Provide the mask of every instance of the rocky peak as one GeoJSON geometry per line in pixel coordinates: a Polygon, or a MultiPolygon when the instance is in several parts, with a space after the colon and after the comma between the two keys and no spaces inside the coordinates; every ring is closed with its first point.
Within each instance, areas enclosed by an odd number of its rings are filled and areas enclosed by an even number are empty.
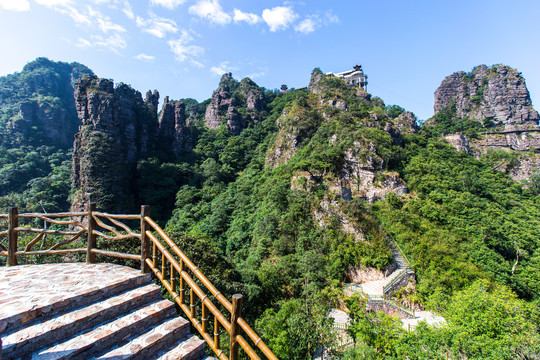
{"type": "Polygon", "coordinates": [[[153,91],[153,94],[149,89],[146,94],[145,101],[146,104],[151,104],[155,112],[157,113],[159,101],[159,96],[160,98],[159,92],[156,90],[153,91]]]}
{"type": "Polygon", "coordinates": [[[188,150],[192,148],[191,137],[190,122],[186,118],[185,104],[181,101],[170,101],[167,95],[164,100],[163,106],[158,118],[159,126],[159,144],[163,149],[172,150],[176,157],[183,150],[188,150]]]}
{"type": "Polygon", "coordinates": [[[231,134],[237,135],[251,123],[256,123],[262,119],[260,112],[264,109],[265,104],[264,99],[264,90],[248,78],[243,79],[240,83],[233,78],[231,73],[227,73],[222,76],[218,89],[214,91],[210,103],[206,109],[205,118],[205,124],[208,128],[217,129],[222,123],[226,124],[227,128],[231,134]]]}
{"type": "Polygon", "coordinates": [[[77,211],[84,209],[89,201],[99,200],[99,208],[109,211],[123,211],[130,210],[134,204],[133,194],[134,176],[137,161],[147,156],[148,152],[153,150],[156,142],[157,116],[148,105],[144,103],[140,92],[121,82],[115,89],[113,81],[88,75],[79,81],[75,93],[76,110],[82,124],[75,138],[72,165],[72,184],[76,191],[73,199],[72,208],[77,211]]]}
{"type": "MultiPolygon", "coordinates": [[[[518,156],[518,160],[512,169],[497,168],[506,172],[517,181],[525,180],[534,172],[540,169],[540,161],[538,155],[540,151],[540,128],[538,124],[540,119],[538,112],[533,109],[528,89],[521,73],[514,69],[505,65],[495,65],[491,67],[482,65],[475,67],[469,74],[461,71],[446,77],[435,92],[435,100],[434,109],[435,113],[446,111],[451,107],[455,107],[450,113],[455,113],[454,118],[469,118],[477,121],[486,129],[474,138],[468,138],[462,134],[446,134],[445,139],[459,151],[466,151],[478,158],[487,153],[494,150],[503,150],[507,152],[518,151],[527,151],[518,156]]],[[[436,123],[436,116],[427,123],[436,123]]]]}
{"type": "Polygon", "coordinates": [[[537,112],[533,109],[529,93],[525,81],[520,72],[505,65],[495,65],[489,68],[485,65],[481,65],[474,68],[471,73],[457,72],[445,78],[435,93],[435,100],[434,109],[435,113],[454,103],[456,107],[456,115],[461,118],[467,117],[481,121],[488,120],[488,123],[509,130],[524,129],[537,126],[540,118],[537,112]]]}
{"type": "Polygon", "coordinates": [[[6,132],[6,136],[0,138],[1,145],[9,147],[23,145],[45,145],[67,149],[73,144],[74,135],[77,131],[79,123],[75,107],[73,82],[84,74],[92,74],[92,71],[83,65],[76,63],[57,62],[41,57],[25,65],[22,72],[0,77],[0,111],[3,115],[0,120],[0,125],[6,132]]]}

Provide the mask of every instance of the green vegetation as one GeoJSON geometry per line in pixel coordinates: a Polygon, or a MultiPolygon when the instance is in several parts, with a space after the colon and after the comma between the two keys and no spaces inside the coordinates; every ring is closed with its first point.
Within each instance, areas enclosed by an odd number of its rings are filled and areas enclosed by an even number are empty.
{"type": "Polygon", "coordinates": [[[48,211],[66,210],[69,206],[68,198],[70,191],[71,150],[78,123],[73,97],[73,88],[78,78],[85,74],[92,74],[91,70],[78,63],[53,62],[45,58],[38,58],[23,68],[23,72],[0,77],[0,207],[3,211],[10,206],[18,206],[21,210],[42,211],[42,205],[48,211]]]}
{"type": "MultiPolygon", "coordinates": [[[[244,314],[280,359],[307,359],[323,345],[345,359],[535,359],[540,353],[540,197],[540,174],[532,175],[525,187],[493,168],[509,171],[519,160],[519,153],[489,152],[478,160],[463,152],[458,152],[439,138],[443,135],[462,132],[470,137],[480,136],[489,122],[457,117],[453,103],[416,131],[412,124],[403,124],[404,109],[396,105],[386,106],[380,98],[367,99],[336,77],[327,77],[318,69],[314,69],[310,86],[316,93],[305,90],[263,91],[263,105],[256,120],[234,137],[223,124],[214,131],[203,126],[207,102],[185,99],[194,148],[175,158],[163,148],[137,164],[134,201],[151,205],[151,216],[163,224],[173,239],[224,294],[242,293],[246,296],[244,314]],[[397,242],[414,265],[418,284],[413,294],[404,294],[446,317],[447,325],[436,328],[421,324],[413,332],[404,331],[399,321],[383,314],[366,311],[362,298],[345,298],[342,288],[352,269],[369,267],[382,270],[393,261],[387,237],[397,242]],[[348,331],[355,343],[350,349],[339,349],[327,314],[329,309],[347,306],[353,321],[348,331]],[[409,193],[400,197],[391,192],[371,204],[374,190],[390,190],[392,181],[407,183],[409,193]],[[371,175],[373,183],[365,184],[371,175]]],[[[14,205],[37,212],[42,204],[50,211],[67,209],[70,190],[69,150],[42,144],[20,134],[20,143],[4,143],[0,150],[0,208],[14,205]]],[[[247,92],[257,87],[249,78],[238,82],[229,76],[219,85],[227,88],[241,115],[247,114],[247,92]]],[[[101,244],[121,252],[137,244],[101,244]]],[[[105,157],[112,148],[97,146],[93,155],[105,157]]],[[[55,104],[54,94],[41,94],[31,96],[55,104]]],[[[112,201],[105,192],[102,201],[112,201]]],[[[483,96],[481,87],[474,96],[483,96]]],[[[12,113],[1,121],[14,118],[12,113]]]]}

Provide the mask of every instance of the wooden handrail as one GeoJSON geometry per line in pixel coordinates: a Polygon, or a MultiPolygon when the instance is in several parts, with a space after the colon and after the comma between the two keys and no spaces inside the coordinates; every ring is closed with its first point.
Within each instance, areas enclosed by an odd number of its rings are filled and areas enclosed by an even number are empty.
{"type": "Polygon", "coordinates": [[[251,359],[258,360],[260,352],[269,360],[277,360],[277,358],[260,337],[241,316],[242,295],[235,294],[232,303],[222,294],[174,242],[156,222],[149,217],[149,206],[141,206],[141,214],[111,214],[97,211],[94,203],[88,205],[88,212],[34,213],[26,213],[18,214],[17,208],[11,208],[8,214],[0,214],[0,219],[8,219],[8,229],[0,229],[0,236],[7,236],[8,244],[7,251],[1,251],[0,256],[7,256],[6,265],[10,266],[17,265],[17,257],[35,255],[53,255],[75,253],[86,253],[86,263],[96,262],[96,254],[104,256],[140,261],[142,273],[154,273],[206,342],[220,360],[238,360],[240,347],[251,359]],[[131,254],[96,248],[98,238],[114,241],[132,238],[141,239],[141,250],[139,254],[131,254]],[[38,219],[46,223],[68,227],[64,230],[19,226],[20,218],[27,219],[38,219]],[[64,239],[45,250],[31,250],[37,243],[45,241],[47,234],[64,236],[64,239]],[[27,243],[23,251],[17,250],[19,233],[33,233],[38,235],[27,243]],[[86,248],[60,248],[83,238],[86,233],[86,248]],[[222,348],[221,337],[221,330],[228,332],[229,348],[228,356],[222,348]],[[119,220],[139,220],[141,232],[138,233],[119,220]],[[225,315],[220,309],[224,309],[229,315],[225,315]],[[69,218],[68,220],[56,218],[69,218]]]}
{"type": "MultiPolygon", "coordinates": [[[[165,286],[171,295],[180,306],[186,315],[216,354],[221,359],[228,359],[232,360],[237,359],[238,353],[235,342],[242,348],[251,359],[259,359],[258,355],[244,337],[237,332],[239,329],[234,328],[236,322],[241,330],[243,330],[254,343],[257,348],[265,355],[267,359],[278,360],[277,358],[264,342],[238,314],[239,310],[220,293],[217,289],[157,224],[149,217],[144,218],[150,226],[164,241],[180,259],[181,263],[177,262],[172,255],[151,231],[147,231],[147,235],[152,241],[155,250],[159,250],[163,255],[162,259],[161,270],[157,267],[155,262],[146,259],[148,265],[165,286]],[[170,282],[164,279],[164,266],[163,259],[167,259],[180,275],[194,291],[202,304],[206,305],[212,314],[218,317],[219,321],[230,336],[230,353],[228,358],[223,353],[218,342],[214,340],[209,332],[203,332],[203,327],[201,321],[193,315],[192,308],[187,307],[184,303],[179,300],[180,296],[176,290],[172,287],[170,282]],[[231,321],[224,322],[221,317],[222,315],[209,299],[208,297],[193,280],[181,264],[186,266],[211,294],[231,315],[231,321]]],[[[155,256],[154,260],[159,257],[155,256]]]]}

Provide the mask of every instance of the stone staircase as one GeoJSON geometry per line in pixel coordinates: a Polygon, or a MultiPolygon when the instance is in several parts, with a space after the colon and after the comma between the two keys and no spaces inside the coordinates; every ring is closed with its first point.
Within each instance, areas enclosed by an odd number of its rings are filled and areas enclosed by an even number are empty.
{"type": "Polygon", "coordinates": [[[1,335],[2,343],[1,360],[16,359],[49,360],[58,359],[98,359],[119,360],[130,359],[169,360],[176,359],[193,360],[203,358],[205,342],[190,333],[189,321],[177,316],[174,303],[162,298],[160,287],[151,283],[149,274],[145,275],[134,269],[112,264],[48,264],[44,265],[23,265],[0,269],[0,321],[6,329],[1,335]]]}
{"type": "Polygon", "coordinates": [[[384,287],[392,282],[396,277],[400,276],[402,272],[406,271],[408,266],[406,261],[394,244],[390,242],[389,245],[392,251],[393,255],[393,259],[397,266],[395,270],[388,276],[383,279],[379,280],[371,281],[360,284],[351,284],[351,290],[356,291],[360,291],[370,296],[384,296],[384,287]]]}

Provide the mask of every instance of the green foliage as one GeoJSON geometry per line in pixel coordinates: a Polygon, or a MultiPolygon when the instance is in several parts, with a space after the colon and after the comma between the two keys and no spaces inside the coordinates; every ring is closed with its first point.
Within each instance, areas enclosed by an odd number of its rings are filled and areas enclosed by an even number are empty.
{"type": "Polygon", "coordinates": [[[490,278],[509,286],[522,296],[535,299],[540,295],[530,284],[530,275],[537,266],[530,258],[539,245],[540,227],[539,219],[540,209],[534,198],[522,191],[521,187],[506,176],[487,165],[443,143],[433,141],[412,158],[404,170],[404,176],[411,190],[415,191],[416,196],[410,198],[399,207],[392,198],[374,205],[375,214],[412,259],[419,279],[418,292],[426,299],[440,291],[451,293],[462,288],[476,279],[490,278]],[[513,269],[519,251],[519,264],[513,269]]]}
{"type": "Polygon", "coordinates": [[[459,358],[476,359],[534,359],[540,355],[540,341],[538,315],[538,309],[525,301],[519,299],[506,287],[483,280],[478,280],[447,300],[449,305],[444,313],[447,324],[440,327],[432,327],[422,322],[411,332],[404,331],[398,321],[383,314],[366,311],[362,298],[353,297],[346,300],[352,320],[348,331],[356,340],[355,346],[344,353],[343,359],[361,355],[368,359],[455,359],[459,358]]]}
{"type": "Polygon", "coordinates": [[[456,103],[452,103],[439,111],[435,116],[422,126],[420,133],[429,137],[436,137],[450,134],[461,133],[466,135],[471,138],[476,138],[478,134],[483,128],[480,122],[476,120],[467,118],[459,118],[457,115],[456,103]]]}
{"type": "Polygon", "coordinates": [[[70,130],[73,136],[77,130],[78,121],[73,96],[75,81],[85,74],[92,74],[91,70],[78,63],[53,62],[45,58],[38,58],[25,66],[22,72],[0,77],[0,208],[5,209],[11,206],[18,206],[20,211],[42,211],[42,204],[46,211],[65,211],[69,206],[68,197],[71,191],[70,178],[70,148],[73,142],[73,137],[69,137],[70,130]],[[64,126],[68,129],[51,129],[47,121],[52,121],[64,118],[64,126]]]}
{"type": "Polygon", "coordinates": [[[294,299],[281,302],[278,311],[272,308],[267,309],[262,316],[256,323],[256,327],[265,339],[268,339],[268,344],[278,358],[283,359],[301,359],[312,358],[316,350],[322,346],[328,346],[331,342],[330,334],[331,329],[329,320],[325,317],[326,309],[318,304],[314,304],[302,299],[294,299]]]}
{"type": "Polygon", "coordinates": [[[397,105],[388,105],[387,107],[386,105],[386,110],[389,117],[393,118],[393,119],[398,117],[400,115],[405,112],[405,109],[397,105]]]}
{"type": "Polygon", "coordinates": [[[23,148],[5,150],[0,147],[0,200],[0,208],[5,210],[12,206],[18,206],[20,210],[42,211],[41,203],[48,212],[65,210],[69,207],[68,198],[71,187],[70,179],[71,169],[70,153],[66,153],[62,150],[56,150],[52,147],[44,146],[36,148],[27,146],[23,148]]]}

